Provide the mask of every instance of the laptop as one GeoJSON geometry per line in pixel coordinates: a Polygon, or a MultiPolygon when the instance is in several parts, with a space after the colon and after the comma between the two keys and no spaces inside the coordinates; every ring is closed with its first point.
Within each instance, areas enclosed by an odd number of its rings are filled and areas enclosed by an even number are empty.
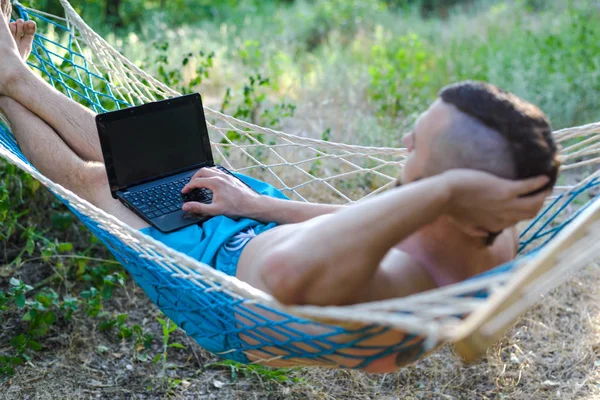
{"type": "Polygon", "coordinates": [[[170,232],[190,225],[204,222],[209,218],[182,211],[182,205],[187,201],[212,202],[212,192],[206,188],[193,190],[190,194],[182,195],[181,190],[198,170],[205,167],[215,167],[235,177],[231,172],[219,165],[214,163],[200,94],[193,94],[97,115],[96,121],[112,197],[119,200],[141,218],[162,232],[170,232]]]}

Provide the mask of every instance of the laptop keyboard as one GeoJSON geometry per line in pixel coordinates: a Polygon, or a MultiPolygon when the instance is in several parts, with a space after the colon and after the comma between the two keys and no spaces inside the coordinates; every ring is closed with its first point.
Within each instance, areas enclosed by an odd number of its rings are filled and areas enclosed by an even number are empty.
{"type": "MultiPolygon", "coordinates": [[[[185,201],[189,201],[187,197],[180,192],[184,186],[190,181],[191,177],[187,177],[181,179],[132,193],[126,193],[123,197],[149,218],[156,218],[169,213],[181,210],[185,201]]],[[[209,204],[212,200],[212,193],[207,189],[202,188],[197,191],[194,201],[198,201],[209,204]]]]}
{"type": "MultiPolygon", "coordinates": [[[[184,195],[180,192],[186,184],[190,181],[191,177],[187,177],[173,181],[139,191],[126,193],[122,196],[147,217],[153,219],[169,213],[181,210],[185,201],[195,201],[208,204],[212,202],[212,192],[205,188],[194,189],[193,191],[184,195]]],[[[224,172],[231,175],[231,172],[219,165],[214,166],[224,172]]]]}

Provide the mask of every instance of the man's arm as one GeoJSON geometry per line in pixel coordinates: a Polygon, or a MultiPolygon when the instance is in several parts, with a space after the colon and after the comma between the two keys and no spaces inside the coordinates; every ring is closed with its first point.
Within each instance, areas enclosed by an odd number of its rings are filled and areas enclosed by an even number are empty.
{"type": "MultiPolygon", "coordinates": [[[[487,173],[473,170],[451,170],[433,178],[449,192],[450,200],[446,212],[457,220],[490,232],[500,231],[521,221],[535,216],[541,207],[549,191],[526,197],[522,197],[548,183],[548,177],[542,176],[516,181],[499,178],[487,173]]],[[[191,202],[184,205],[185,211],[211,216],[224,215],[234,218],[251,217],[267,222],[277,222],[281,224],[305,221],[320,215],[342,211],[350,207],[342,206],[313,204],[273,199],[269,200],[249,188],[238,180],[222,172],[212,169],[202,168],[183,190],[183,194],[194,188],[209,188],[213,193],[213,202],[209,204],[191,202]]],[[[392,191],[405,190],[415,184],[410,184],[392,191]]],[[[412,201],[419,202],[421,196],[414,196],[412,201]]],[[[370,199],[369,204],[376,204],[370,199]]]]}
{"type": "MultiPolygon", "coordinates": [[[[269,292],[280,301],[287,304],[341,305],[364,301],[359,295],[366,295],[369,300],[382,288],[368,285],[375,285],[373,277],[386,253],[394,246],[442,215],[448,215],[457,219],[464,219],[477,226],[481,225],[490,229],[505,229],[506,223],[522,213],[519,195],[526,194],[531,186],[538,187],[548,180],[544,178],[521,182],[507,181],[479,171],[461,171],[457,170],[434,176],[378,195],[344,208],[337,212],[297,224],[281,226],[263,233],[249,242],[240,259],[237,276],[257,288],[269,292]]],[[[543,202],[543,198],[535,200],[539,208],[543,202]]]]}
{"type": "Polygon", "coordinates": [[[346,207],[342,205],[333,205],[310,203],[275,198],[267,196],[260,196],[260,198],[255,199],[246,212],[246,217],[265,222],[274,222],[278,224],[286,224],[303,222],[319,216],[336,212],[346,207]]]}
{"type": "Polygon", "coordinates": [[[275,198],[258,194],[236,179],[215,168],[203,168],[197,172],[183,190],[184,194],[195,188],[210,188],[213,192],[213,204],[207,204],[190,202],[183,206],[184,211],[208,215],[226,215],[232,218],[239,218],[244,217],[267,223],[274,222],[280,225],[303,222],[318,216],[335,212],[345,206],[339,205],[316,204],[275,198]]]}

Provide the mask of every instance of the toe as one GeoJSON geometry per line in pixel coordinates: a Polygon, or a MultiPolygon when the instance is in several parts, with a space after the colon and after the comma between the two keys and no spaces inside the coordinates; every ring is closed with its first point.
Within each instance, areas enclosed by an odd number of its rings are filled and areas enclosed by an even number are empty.
{"type": "Polygon", "coordinates": [[[36,32],[36,24],[34,21],[28,20],[30,21],[26,21],[24,27],[24,35],[27,36],[33,36],[36,32]]]}
{"type": "Polygon", "coordinates": [[[17,26],[16,22],[11,22],[10,25],[9,25],[12,36],[16,38],[17,26]]]}
{"type": "Polygon", "coordinates": [[[15,38],[18,40],[20,40],[23,35],[24,24],[24,20],[20,19],[19,18],[16,22],[17,29],[15,38]]]}

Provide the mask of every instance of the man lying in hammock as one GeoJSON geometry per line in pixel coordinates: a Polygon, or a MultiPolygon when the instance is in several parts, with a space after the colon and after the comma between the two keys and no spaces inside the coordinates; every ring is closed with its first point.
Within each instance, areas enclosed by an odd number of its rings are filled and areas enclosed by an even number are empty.
{"type": "MultiPolygon", "coordinates": [[[[217,170],[201,169],[183,191],[205,186],[214,192],[213,204],[185,203],[184,210],[216,216],[201,226],[192,226],[171,234],[162,234],[111,197],[93,113],[57,91],[32,72],[23,61],[30,54],[35,25],[32,21],[8,24],[4,18],[0,23],[0,108],[11,123],[13,132],[24,154],[43,174],[134,228],[139,229],[172,247],[271,294],[281,302],[292,304],[340,305],[398,297],[463,280],[514,258],[517,244],[516,222],[533,217],[537,213],[556,178],[558,166],[549,123],[538,108],[490,85],[466,82],[444,88],[434,104],[418,119],[413,132],[403,139],[410,153],[404,169],[402,186],[351,206],[308,204],[258,195],[217,170]]],[[[386,371],[394,368],[393,357],[368,370],[386,371]]]]}

